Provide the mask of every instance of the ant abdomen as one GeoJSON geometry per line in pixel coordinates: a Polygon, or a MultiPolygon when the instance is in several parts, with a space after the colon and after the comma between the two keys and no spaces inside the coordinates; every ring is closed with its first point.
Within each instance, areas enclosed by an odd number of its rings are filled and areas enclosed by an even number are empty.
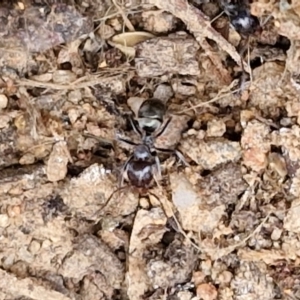
{"type": "Polygon", "coordinates": [[[155,98],[145,100],[139,109],[137,118],[138,118],[139,127],[148,132],[153,132],[158,128],[160,127],[163,121],[163,118],[166,112],[166,108],[164,103],[160,100],[155,98]]]}

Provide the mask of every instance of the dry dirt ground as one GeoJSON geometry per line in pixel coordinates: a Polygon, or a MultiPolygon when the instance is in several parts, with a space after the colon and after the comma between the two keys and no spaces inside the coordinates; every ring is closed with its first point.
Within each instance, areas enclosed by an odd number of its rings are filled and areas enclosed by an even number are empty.
{"type": "Polygon", "coordinates": [[[246,76],[242,75],[240,47],[246,41],[230,25],[228,19],[216,1],[150,0],[146,2],[119,0],[19,0],[0,3],[0,300],[65,300],[70,299],[95,300],[106,299],[239,300],[300,299],[300,80],[300,6],[298,0],[259,0],[251,2],[251,13],[259,19],[263,30],[251,36],[242,57],[246,76]],[[163,178],[142,195],[130,186],[108,197],[117,189],[120,169],[134,149],[116,141],[116,135],[137,139],[128,119],[144,100],[155,96],[166,103],[173,120],[156,143],[165,148],[177,147],[190,165],[185,167],[173,156],[160,156],[163,178]]]}

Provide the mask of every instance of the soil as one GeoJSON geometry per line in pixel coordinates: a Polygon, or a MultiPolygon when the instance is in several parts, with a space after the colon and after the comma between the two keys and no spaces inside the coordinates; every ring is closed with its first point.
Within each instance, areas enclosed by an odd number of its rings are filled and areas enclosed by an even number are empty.
{"type": "Polygon", "coordinates": [[[300,17],[300,6],[297,0],[255,0],[247,6],[243,0],[237,2],[242,11],[258,18],[261,27],[250,34],[240,33],[231,26],[232,17],[221,2],[213,0],[149,0],[145,1],[115,0],[21,0],[1,2],[0,7],[0,289],[0,300],[96,300],[101,299],[148,300],[243,300],[300,299],[300,17]],[[170,149],[171,153],[158,153],[163,177],[146,189],[136,189],[126,181],[123,189],[118,188],[124,164],[135,148],[119,141],[120,137],[139,143],[140,139],[131,126],[130,117],[136,118],[141,104],[151,98],[158,98],[168,107],[162,123],[167,127],[155,141],[156,147],[170,149]],[[176,148],[182,156],[171,155],[176,148]]]}

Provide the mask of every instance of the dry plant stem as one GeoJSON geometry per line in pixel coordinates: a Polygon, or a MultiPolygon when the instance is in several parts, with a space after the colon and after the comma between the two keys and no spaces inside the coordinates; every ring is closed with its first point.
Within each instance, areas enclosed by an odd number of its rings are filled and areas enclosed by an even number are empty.
{"type": "MultiPolygon", "coordinates": [[[[63,84],[48,82],[42,82],[34,80],[28,79],[21,79],[16,83],[20,86],[28,86],[33,87],[48,88],[56,90],[74,90],[88,87],[107,82],[108,78],[109,77],[111,77],[112,82],[114,80],[114,76],[107,76],[107,77],[95,75],[96,76],[90,76],[90,78],[83,78],[87,81],[81,82],[79,82],[83,80],[79,79],[75,81],[69,84],[63,84]]],[[[130,72],[129,70],[126,76],[131,77],[130,72]]],[[[118,74],[117,77],[122,75],[118,74]]]]}
{"type": "Polygon", "coordinates": [[[262,226],[266,223],[272,213],[271,211],[263,220],[255,229],[255,230],[244,239],[240,242],[229,246],[224,248],[201,248],[201,251],[209,254],[213,260],[216,260],[221,258],[229,254],[238,248],[244,246],[247,241],[261,230],[262,226]]]}
{"type": "MultiPolygon", "coordinates": [[[[119,10],[118,12],[110,14],[108,14],[102,17],[102,18],[96,19],[93,21],[98,22],[102,22],[108,20],[108,19],[116,17],[120,15],[120,14],[119,10]]],[[[138,5],[136,6],[134,6],[129,9],[127,9],[123,12],[126,14],[130,13],[131,14],[135,14],[143,12],[145,10],[139,9],[141,10],[136,10],[142,6],[138,5]]],[[[99,28],[98,26],[97,28],[99,28]]]]}
{"type": "Polygon", "coordinates": [[[11,294],[16,297],[19,296],[24,296],[31,299],[38,300],[54,300],[52,299],[61,300],[70,300],[70,298],[65,296],[60,293],[55,291],[51,291],[41,286],[34,283],[29,279],[19,279],[12,275],[0,269],[0,290],[5,291],[11,294]]]}
{"type": "MultiPolygon", "coordinates": [[[[250,234],[244,239],[238,243],[235,244],[227,247],[218,249],[217,253],[215,252],[215,254],[213,258],[215,260],[220,258],[223,256],[227,255],[236,249],[245,245],[246,242],[256,234],[259,233],[263,226],[266,223],[273,212],[269,212],[265,218],[262,221],[254,230],[251,234],[250,234]]],[[[296,205],[293,207],[280,211],[281,212],[287,212],[300,206],[300,205],[296,205]]],[[[202,251],[207,252],[216,251],[214,250],[216,249],[211,249],[203,248],[202,251]]]]}
{"type": "MultiPolygon", "coordinates": [[[[229,54],[235,62],[239,65],[241,64],[241,58],[239,54],[233,46],[216,31],[211,27],[210,21],[201,11],[194,7],[188,4],[187,0],[171,0],[167,1],[155,0],[146,0],[147,2],[156,6],[160,9],[167,11],[183,21],[187,26],[189,30],[193,33],[195,37],[198,42],[207,53],[221,73],[227,73],[227,76],[230,76],[228,72],[224,67],[218,55],[214,53],[214,52],[210,46],[205,40],[206,37],[216,42],[220,48],[229,54]]],[[[247,72],[249,72],[249,67],[244,63],[244,67],[247,72]]]]}
{"type": "Polygon", "coordinates": [[[135,30],[134,26],[132,24],[128,18],[127,17],[123,9],[118,5],[116,0],[112,0],[112,1],[114,5],[117,9],[118,11],[121,15],[126,26],[129,30],[129,31],[134,32],[135,30]]]}
{"type": "MultiPolygon", "coordinates": [[[[230,246],[223,248],[218,249],[217,253],[215,253],[214,258],[214,259],[218,259],[224,256],[229,254],[237,248],[241,247],[242,246],[252,237],[260,231],[262,227],[267,221],[272,213],[271,211],[256,228],[256,229],[243,240],[240,242],[230,246]]],[[[202,252],[206,252],[208,253],[215,252],[216,249],[210,248],[212,249],[203,248],[194,243],[188,236],[184,231],[180,223],[176,217],[171,207],[172,215],[173,219],[174,218],[175,222],[178,227],[180,232],[191,244],[194,248],[202,252]]]]}
{"type": "MultiPolygon", "coordinates": [[[[234,80],[229,86],[221,90],[217,95],[217,96],[210,100],[205,102],[200,103],[196,105],[192,106],[189,108],[183,110],[178,113],[184,113],[191,110],[195,110],[196,108],[204,106],[208,104],[210,104],[226,97],[229,96],[234,93],[237,92],[241,91],[241,88],[239,88],[229,92],[226,92],[229,90],[234,86],[236,82],[234,80]]],[[[250,83],[245,83],[245,85],[248,84],[250,83]]]]}

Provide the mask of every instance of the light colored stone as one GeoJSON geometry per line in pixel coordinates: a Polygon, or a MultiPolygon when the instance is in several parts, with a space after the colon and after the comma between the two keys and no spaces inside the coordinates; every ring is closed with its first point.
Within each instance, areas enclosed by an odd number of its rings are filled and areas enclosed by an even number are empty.
{"type": "Polygon", "coordinates": [[[9,217],[5,214],[0,214],[0,227],[4,227],[3,228],[7,227],[10,223],[9,217]]]}
{"type": "Polygon", "coordinates": [[[0,109],[3,109],[7,107],[8,103],[8,99],[6,95],[2,94],[0,94],[0,109]]]}
{"type": "Polygon", "coordinates": [[[271,239],[274,241],[276,241],[280,239],[282,232],[282,230],[276,227],[276,229],[275,227],[271,235],[271,239]]]}
{"type": "Polygon", "coordinates": [[[35,254],[40,250],[41,246],[39,242],[35,240],[33,240],[30,244],[28,249],[30,253],[35,254]]]}

